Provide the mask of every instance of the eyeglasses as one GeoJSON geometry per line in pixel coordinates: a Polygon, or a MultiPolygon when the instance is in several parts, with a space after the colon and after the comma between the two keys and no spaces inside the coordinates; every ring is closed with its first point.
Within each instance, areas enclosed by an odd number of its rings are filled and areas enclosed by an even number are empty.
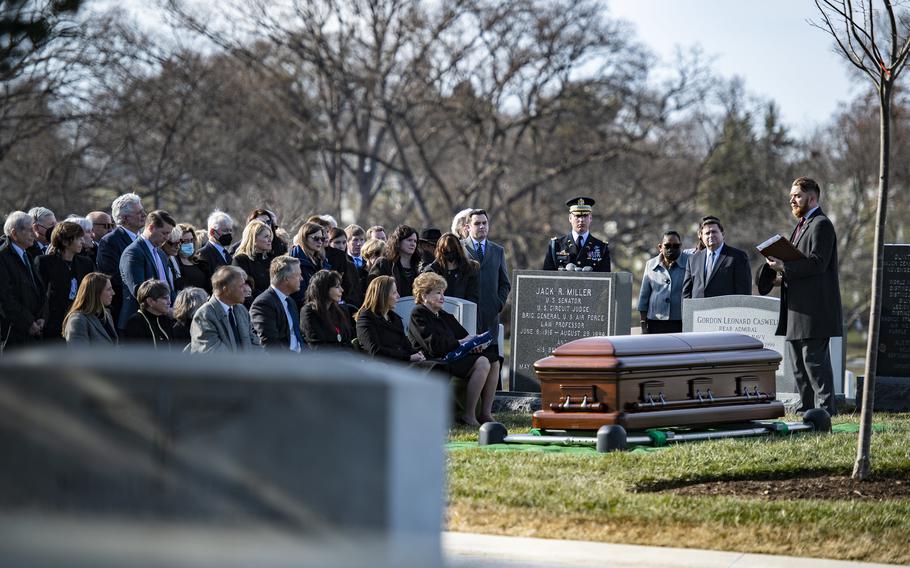
{"type": "Polygon", "coordinates": [[[114,227],[114,223],[99,223],[95,222],[94,224],[93,222],[93,226],[98,226],[103,228],[110,229],[114,227]]]}
{"type": "Polygon", "coordinates": [[[325,237],[313,235],[312,234],[307,236],[307,237],[315,242],[325,242],[326,238],[325,237]]]}
{"type": "Polygon", "coordinates": [[[677,243],[675,244],[669,243],[665,243],[662,245],[664,248],[677,249],[681,248],[681,244],[677,243]]]}

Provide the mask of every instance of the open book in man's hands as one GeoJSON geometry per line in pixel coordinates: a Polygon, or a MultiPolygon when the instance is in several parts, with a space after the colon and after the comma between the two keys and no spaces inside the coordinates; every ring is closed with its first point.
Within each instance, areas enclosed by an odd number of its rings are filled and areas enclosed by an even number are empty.
{"type": "Polygon", "coordinates": [[[806,258],[788,239],[778,233],[760,244],[756,247],[759,252],[766,257],[774,257],[786,262],[806,258]]]}

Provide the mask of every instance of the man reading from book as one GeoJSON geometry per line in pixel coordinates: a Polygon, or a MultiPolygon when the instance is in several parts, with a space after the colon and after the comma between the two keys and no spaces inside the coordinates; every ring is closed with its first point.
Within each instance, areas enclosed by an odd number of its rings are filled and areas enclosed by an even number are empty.
{"type": "Polygon", "coordinates": [[[842,314],[838,272],[837,238],[833,225],[819,206],[820,187],[814,180],[801,176],[792,183],[789,201],[792,213],[799,220],[789,240],[804,257],[793,260],[782,260],[772,255],[767,257],[766,264],[760,268],[756,278],[759,294],[766,295],[776,284],[781,286],[780,316],[776,334],[785,336],[790,363],[801,398],[800,412],[820,406],[833,415],[835,411],[833,374],[830,359],[829,338],[842,336],[842,314]]]}

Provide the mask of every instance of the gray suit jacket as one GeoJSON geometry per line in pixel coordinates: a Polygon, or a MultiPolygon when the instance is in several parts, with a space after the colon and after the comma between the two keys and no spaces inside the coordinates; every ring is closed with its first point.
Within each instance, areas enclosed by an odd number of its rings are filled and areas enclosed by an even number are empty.
{"type": "Polygon", "coordinates": [[[193,353],[232,352],[253,349],[252,333],[249,313],[241,303],[234,306],[234,313],[241,341],[236,342],[230,329],[230,323],[228,317],[218,299],[213,295],[195,314],[192,321],[190,330],[191,342],[188,350],[193,353]]]}
{"type": "MultiPolygon", "coordinates": [[[[98,317],[80,312],[76,312],[68,320],[63,334],[68,345],[117,345],[118,339],[116,332],[111,337],[98,317]]],[[[106,309],[104,315],[112,331],[116,328],[110,314],[106,309]]]]}
{"type": "Polygon", "coordinates": [[[480,263],[480,270],[478,280],[478,295],[479,293],[477,332],[493,331],[494,337],[498,337],[498,328],[500,321],[500,314],[508,298],[511,288],[509,276],[505,260],[503,247],[487,239],[484,256],[482,262],[473,247],[473,242],[469,237],[461,241],[469,257],[480,263]]]}
{"type": "MultiPolygon", "coordinates": [[[[785,335],[787,340],[820,339],[842,336],[842,308],[839,287],[837,240],[836,233],[832,223],[819,208],[807,220],[804,228],[794,244],[806,258],[784,262],[783,283],[781,290],[780,314],[776,335],[785,335]]],[[[759,293],[766,294],[771,290],[775,272],[764,263],[759,270],[759,293]]]]}

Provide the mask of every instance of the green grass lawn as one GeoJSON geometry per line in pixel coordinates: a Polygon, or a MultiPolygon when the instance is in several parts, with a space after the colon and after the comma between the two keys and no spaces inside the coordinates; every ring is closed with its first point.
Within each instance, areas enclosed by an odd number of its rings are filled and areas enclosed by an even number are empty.
{"type": "MultiPolygon", "coordinates": [[[[600,454],[494,451],[477,447],[448,452],[449,487],[448,530],[515,535],[821,557],[910,564],[910,501],[810,500],[778,500],[726,497],[691,497],[647,489],[703,481],[788,478],[851,474],[857,435],[804,433],[780,438],[733,439],[675,445],[661,451],[600,454]]],[[[910,479],[910,415],[884,414],[875,417],[888,428],[873,435],[873,475],[910,479]]],[[[512,434],[530,430],[530,416],[516,414],[499,416],[512,434]]],[[[461,428],[451,431],[451,441],[476,441],[476,432],[461,428]]],[[[858,416],[849,414],[836,417],[834,423],[858,422],[858,416]]]]}

